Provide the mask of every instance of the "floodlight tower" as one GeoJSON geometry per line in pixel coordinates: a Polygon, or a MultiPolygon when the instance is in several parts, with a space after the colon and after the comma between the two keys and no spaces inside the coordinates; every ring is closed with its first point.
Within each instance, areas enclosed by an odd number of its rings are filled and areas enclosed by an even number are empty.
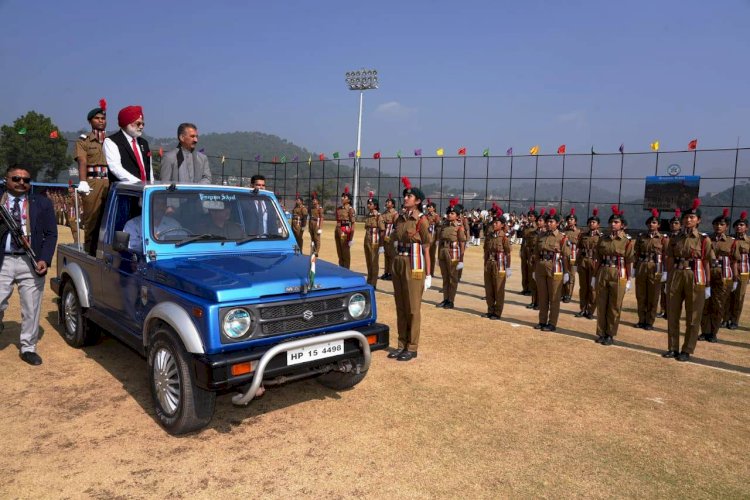
{"type": "Polygon", "coordinates": [[[345,78],[347,85],[350,90],[356,90],[360,92],[357,137],[357,146],[355,152],[354,181],[352,206],[356,215],[358,192],[359,194],[359,185],[361,146],[361,134],[362,122],[363,100],[364,90],[378,89],[378,74],[376,70],[364,69],[355,71],[347,72],[345,78]]]}

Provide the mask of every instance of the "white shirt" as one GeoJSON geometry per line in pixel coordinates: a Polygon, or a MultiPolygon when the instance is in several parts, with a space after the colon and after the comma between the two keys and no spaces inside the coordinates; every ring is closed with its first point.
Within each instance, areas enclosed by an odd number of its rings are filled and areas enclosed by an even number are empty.
{"type": "MultiPolygon", "coordinates": [[[[143,242],[141,216],[137,216],[126,222],[124,229],[122,230],[130,234],[129,245],[129,249],[135,251],[142,252],[143,242]]],[[[181,225],[174,219],[168,216],[163,216],[155,231],[157,235],[169,229],[176,228],[181,228],[181,225]]],[[[188,235],[186,231],[182,231],[183,235],[178,231],[173,231],[174,234],[184,236],[188,235]]]]}
{"type": "MultiPolygon", "coordinates": [[[[27,236],[28,232],[26,225],[25,211],[28,207],[27,197],[24,195],[19,197],[19,202],[21,214],[21,226],[23,234],[27,236]]],[[[6,207],[8,210],[8,212],[12,214],[12,210],[16,197],[8,193],[7,199],[7,203],[6,207]]],[[[5,252],[8,253],[12,251],[11,245],[12,237],[9,232],[8,235],[5,246],[5,252]]]]}
{"type": "MultiPolygon", "coordinates": [[[[140,183],[141,179],[133,175],[125,169],[122,165],[121,157],[118,146],[108,136],[103,143],[103,147],[107,162],[109,171],[122,182],[140,183]]],[[[128,134],[124,129],[120,129],[128,139],[128,143],[132,150],[132,143],[133,137],[128,134]]],[[[153,181],[153,168],[146,172],[147,177],[147,181],[153,181]]],[[[145,163],[141,150],[133,152],[140,157],[145,169],[145,163]]],[[[137,146],[137,138],[136,143],[137,146]]]]}

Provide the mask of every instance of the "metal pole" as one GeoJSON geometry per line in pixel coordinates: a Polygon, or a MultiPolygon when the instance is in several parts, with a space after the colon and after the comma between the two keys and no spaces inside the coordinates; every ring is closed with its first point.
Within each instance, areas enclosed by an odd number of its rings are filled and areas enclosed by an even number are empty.
{"type": "Polygon", "coordinates": [[[537,189],[538,169],[538,155],[534,155],[535,157],[535,169],[534,188],[533,199],[533,203],[536,207],[537,189]]]}
{"type": "Polygon", "coordinates": [[[621,199],[622,183],[623,177],[624,159],[624,155],[621,154],[621,163],[620,178],[618,194],[618,208],[621,203],[621,199]]]}
{"type": "MultiPolygon", "coordinates": [[[[737,176],[738,160],[739,149],[736,149],[735,164],[732,195],[731,202],[730,210],[732,211],[730,213],[733,217],[734,213],[734,203],[736,187],[737,176]]],[[[729,230],[728,228],[727,231],[729,230]]]]}
{"type": "Polygon", "coordinates": [[[563,154],[562,169],[561,179],[560,210],[560,214],[562,217],[563,213],[563,204],[564,188],[564,184],[565,162],[566,154],[563,154]]]}
{"type": "Polygon", "coordinates": [[[359,191],[360,158],[361,154],[361,132],[362,124],[363,102],[363,98],[364,92],[360,91],[357,138],[357,148],[355,154],[354,185],[352,205],[356,215],[357,211],[357,202],[359,191]]]}
{"type": "Polygon", "coordinates": [[[588,192],[587,209],[587,214],[592,212],[591,211],[590,205],[591,201],[591,194],[593,174],[593,167],[594,157],[593,146],[592,149],[590,165],[589,186],[588,192]]]}
{"type": "Polygon", "coordinates": [[[489,181],[489,155],[487,155],[486,160],[486,167],[485,188],[485,194],[483,207],[487,207],[489,199],[489,184],[488,179],[489,181]]]}
{"type": "MultiPolygon", "coordinates": [[[[513,157],[511,154],[510,161],[510,172],[509,182],[508,205],[508,211],[512,213],[512,191],[513,169],[513,157]]],[[[523,210],[520,211],[523,212],[523,210]]]]}

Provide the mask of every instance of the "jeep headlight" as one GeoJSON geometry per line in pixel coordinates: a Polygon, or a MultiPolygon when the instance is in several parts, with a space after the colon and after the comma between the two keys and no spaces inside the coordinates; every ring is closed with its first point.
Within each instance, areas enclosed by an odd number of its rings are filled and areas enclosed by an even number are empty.
{"type": "Polygon", "coordinates": [[[348,304],[348,312],[350,316],[354,319],[359,319],[366,313],[367,309],[367,302],[366,298],[363,294],[359,293],[355,293],[349,297],[348,304]]]}
{"type": "Polygon", "coordinates": [[[224,316],[222,324],[222,330],[225,336],[233,340],[238,339],[246,335],[252,326],[252,317],[249,311],[243,308],[232,308],[224,316]]]}

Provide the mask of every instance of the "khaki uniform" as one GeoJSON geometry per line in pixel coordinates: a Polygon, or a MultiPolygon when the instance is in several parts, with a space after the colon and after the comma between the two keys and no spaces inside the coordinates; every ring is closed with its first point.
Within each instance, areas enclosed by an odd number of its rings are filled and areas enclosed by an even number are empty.
{"type": "Polygon", "coordinates": [[[705,288],[709,273],[709,262],[715,258],[709,238],[701,234],[696,228],[689,232],[682,231],[675,237],[670,240],[667,249],[667,265],[671,276],[668,292],[668,351],[680,352],[680,322],[683,302],[685,303],[686,319],[686,328],[685,339],[681,351],[688,354],[693,354],[699,333],[705,297],[705,288]]]}
{"type": "Polygon", "coordinates": [[[397,245],[397,254],[393,261],[393,273],[392,277],[397,318],[398,340],[398,348],[417,352],[419,342],[421,322],[421,305],[426,271],[425,266],[423,245],[428,245],[430,237],[427,218],[416,209],[409,214],[399,215],[396,220],[396,226],[393,236],[393,240],[397,245]]]}
{"type": "Polygon", "coordinates": [[[533,267],[532,258],[536,243],[537,232],[536,223],[525,227],[522,232],[522,242],[520,251],[522,282],[522,291],[527,292],[532,291],[532,283],[534,280],[532,279],[533,267]]]}
{"type": "Polygon", "coordinates": [[[385,228],[383,240],[384,252],[384,274],[390,276],[392,273],[392,264],[397,252],[392,242],[392,234],[395,227],[395,222],[398,216],[398,213],[394,208],[388,209],[381,215],[385,228]]]}
{"type": "Polygon", "coordinates": [[[576,280],[576,269],[574,269],[577,265],[578,243],[578,239],[582,231],[577,227],[571,229],[567,228],[562,231],[570,244],[569,270],[571,269],[569,281],[568,283],[563,285],[562,295],[568,300],[572,297],[576,280]]]}
{"type": "Polygon", "coordinates": [[[506,278],[506,269],[509,269],[511,264],[511,250],[510,243],[506,235],[501,232],[486,231],[484,245],[484,278],[485,294],[488,310],[488,314],[494,314],[501,318],[503,312],[506,278]]]}
{"type": "Polygon", "coordinates": [[[463,224],[458,221],[452,222],[447,221],[440,227],[440,241],[438,250],[440,269],[443,282],[443,296],[444,300],[452,303],[455,299],[459,278],[459,272],[457,268],[458,263],[463,261],[466,239],[466,233],[463,224]]]}
{"type": "MultiPolygon", "coordinates": [[[[75,152],[75,158],[85,158],[87,173],[85,178],[91,189],[89,193],[80,197],[82,215],[81,220],[85,228],[84,247],[87,253],[95,256],[99,235],[104,206],[109,190],[109,181],[107,175],[107,163],[102,145],[97,138],[96,134],[92,131],[85,138],[81,138],[76,141],[75,152]]],[[[71,230],[76,231],[71,225],[71,230]]]]}
{"type": "Polygon", "coordinates": [[[322,206],[317,208],[312,208],[310,211],[310,216],[308,225],[308,229],[315,249],[315,254],[319,255],[321,239],[321,234],[317,231],[322,231],[323,221],[324,219],[322,206]]]}
{"type": "Polygon", "coordinates": [[[591,279],[596,276],[595,269],[595,249],[602,234],[599,230],[593,231],[580,232],[577,245],[577,255],[575,262],[579,279],[579,299],[580,311],[589,315],[593,315],[596,309],[596,298],[595,287],[591,286],[591,279]]]}
{"type": "Polygon", "coordinates": [[[738,324],[742,313],[745,295],[750,275],[750,238],[747,234],[743,236],[735,235],[735,239],[738,252],[738,262],[737,266],[740,281],[736,290],[731,293],[728,310],[729,311],[726,319],[736,325],[738,324]]]}
{"type": "Polygon", "coordinates": [[[596,271],[597,325],[596,334],[600,337],[616,337],[619,325],[623,299],[626,291],[626,285],[630,277],[630,271],[634,256],[633,243],[622,230],[615,235],[607,234],[600,237],[595,251],[596,271]]]}
{"type": "Polygon", "coordinates": [[[298,246],[302,252],[303,249],[303,241],[304,229],[307,219],[308,212],[306,207],[302,206],[296,206],[292,211],[292,230],[298,246]]]}
{"type": "Polygon", "coordinates": [[[382,245],[382,238],[385,228],[380,212],[374,211],[369,214],[365,220],[364,252],[367,269],[367,283],[374,287],[377,286],[379,267],[379,250],[382,245]]]}
{"type": "Polygon", "coordinates": [[[76,221],[79,216],[83,220],[84,213],[82,209],[81,196],[72,188],[70,189],[71,193],[68,197],[66,217],[66,224],[70,227],[74,243],[78,244],[79,243],[84,244],[80,240],[82,239],[79,233],[79,224],[83,221],[76,221]],[[76,197],[78,200],[78,213],[76,213],[76,197]]]}
{"type": "Polygon", "coordinates": [[[570,244],[565,235],[558,230],[545,232],[537,239],[534,257],[535,266],[534,270],[537,290],[539,309],[539,323],[543,325],[548,324],[556,326],[559,314],[563,281],[563,275],[570,272],[569,264],[570,250],[570,244]]]}
{"type": "Polygon", "coordinates": [[[349,243],[353,239],[354,233],[355,213],[351,205],[347,204],[346,206],[341,206],[336,209],[336,217],[335,240],[339,266],[349,269],[351,262],[351,255],[349,243]]]}
{"type": "MultiPolygon", "coordinates": [[[[470,222],[469,217],[463,216],[459,216],[458,220],[462,223],[464,230],[463,234],[465,238],[470,234],[470,222]]],[[[457,282],[461,282],[463,272],[463,268],[457,271],[457,282]]],[[[465,242],[464,245],[465,248],[465,242]]],[[[463,256],[463,250],[462,253],[463,256]]],[[[442,269],[441,272],[442,274],[442,269]]]]}
{"type": "Polygon", "coordinates": [[[427,214],[429,225],[429,229],[431,240],[429,248],[430,260],[430,276],[434,276],[434,272],[436,260],[436,255],[438,244],[438,228],[441,222],[441,216],[434,211],[432,214],[427,214]]]}
{"type": "Polygon", "coordinates": [[[710,237],[715,258],[710,264],[710,276],[711,296],[705,301],[701,324],[701,330],[704,335],[713,337],[717,335],[723,319],[724,314],[728,307],[732,288],[738,274],[737,264],[741,258],[739,249],[735,239],[728,235],[719,236],[715,234],[710,237]]]}
{"type": "MultiPolygon", "coordinates": [[[[665,319],[667,318],[667,291],[669,286],[671,273],[668,272],[667,281],[661,284],[661,290],[660,307],[665,319]]],[[[663,260],[666,265],[666,250],[668,246],[668,240],[664,246],[663,260]]],[[[668,236],[670,239],[676,236],[680,232],[671,232],[668,236]]]]}
{"type": "Polygon", "coordinates": [[[636,275],[636,293],[638,317],[638,323],[653,325],[655,320],[660,296],[662,272],[667,270],[664,261],[664,252],[669,241],[667,237],[657,232],[655,233],[646,232],[639,235],[635,243],[636,275]]]}

